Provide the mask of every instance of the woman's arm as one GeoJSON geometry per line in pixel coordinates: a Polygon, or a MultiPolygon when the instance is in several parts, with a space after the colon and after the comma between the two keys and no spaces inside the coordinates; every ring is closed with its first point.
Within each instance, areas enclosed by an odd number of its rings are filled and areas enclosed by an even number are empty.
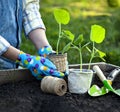
{"type": "Polygon", "coordinates": [[[48,41],[46,37],[45,30],[43,29],[39,29],[41,28],[34,30],[29,33],[29,37],[31,41],[32,41],[36,48],[38,50],[43,47],[46,46],[50,46],[48,41]]]}
{"type": "Polygon", "coordinates": [[[9,47],[6,52],[5,52],[1,55],[8,59],[15,61],[16,61],[20,52],[21,51],[12,46],[9,46],[9,47]]]}
{"type": "Polygon", "coordinates": [[[0,55],[4,56],[6,58],[10,59],[14,61],[18,59],[17,58],[19,54],[20,51],[14,47],[13,47],[9,44],[7,40],[5,40],[1,35],[0,37],[0,55]]]}
{"type": "Polygon", "coordinates": [[[23,24],[26,36],[31,40],[37,49],[38,51],[41,47],[48,46],[49,46],[49,43],[46,37],[45,30],[45,26],[42,20],[39,10],[39,0],[25,0],[25,2],[23,2],[24,9],[23,12],[23,24]]]}

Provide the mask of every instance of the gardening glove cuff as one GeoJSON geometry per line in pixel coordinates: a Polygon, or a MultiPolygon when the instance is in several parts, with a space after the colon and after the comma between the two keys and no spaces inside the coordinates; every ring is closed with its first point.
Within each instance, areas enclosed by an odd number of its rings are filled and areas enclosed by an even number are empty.
{"type": "Polygon", "coordinates": [[[45,46],[43,47],[38,50],[38,54],[41,56],[45,57],[51,53],[53,53],[52,47],[50,46],[45,46]]]}
{"type": "Polygon", "coordinates": [[[68,61],[66,61],[66,66],[65,75],[68,76],[69,74],[69,70],[68,61]]]}
{"type": "Polygon", "coordinates": [[[32,74],[35,78],[39,80],[43,78],[45,76],[53,76],[61,78],[65,76],[64,74],[56,70],[56,66],[48,59],[41,56],[33,56],[29,54],[27,54],[21,51],[19,55],[17,60],[15,61],[24,67],[30,70],[32,74]]]}

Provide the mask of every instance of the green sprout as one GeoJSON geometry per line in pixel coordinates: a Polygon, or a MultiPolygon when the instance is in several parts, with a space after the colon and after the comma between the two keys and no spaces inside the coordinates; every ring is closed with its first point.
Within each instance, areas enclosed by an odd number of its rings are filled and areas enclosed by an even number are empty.
{"type": "Polygon", "coordinates": [[[55,19],[58,24],[59,28],[59,31],[57,32],[59,32],[57,44],[56,49],[56,54],[60,53],[59,52],[59,47],[60,41],[63,37],[62,32],[62,23],[64,25],[68,24],[70,20],[70,16],[68,11],[64,9],[56,8],[54,11],[54,15],[55,19]]]}

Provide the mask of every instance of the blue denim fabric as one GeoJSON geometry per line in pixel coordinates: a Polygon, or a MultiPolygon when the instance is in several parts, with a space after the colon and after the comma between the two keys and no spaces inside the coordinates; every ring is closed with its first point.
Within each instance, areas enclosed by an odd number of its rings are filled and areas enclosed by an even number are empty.
{"type": "MultiPolygon", "coordinates": [[[[0,35],[6,39],[11,45],[17,48],[19,48],[20,42],[21,42],[21,38],[22,22],[22,0],[0,0],[0,35]]],[[[0,67],[1,69],[5,69],[16,68],[16,64],[13,62],[0,56],[0,67]]]]}

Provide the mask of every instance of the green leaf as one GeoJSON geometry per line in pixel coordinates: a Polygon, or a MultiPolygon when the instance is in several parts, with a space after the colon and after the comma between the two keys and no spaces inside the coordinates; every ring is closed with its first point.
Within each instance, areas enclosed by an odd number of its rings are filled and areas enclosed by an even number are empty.
{"type": "Polygon", "coordinates": [[[96,50],[101,58],[105,57],[106,55],[107,54],[97,49],[96,50]]]}
{"type": "Polygon", "coordinates": [[[64,37],[68,38],[69,40],[73,41],[75,36],[74,35],[73,33],[68,30],[63,30],[63,32],[62,32],[64,37]]]}
{"type": "Polygon", "coordinates": [[[62,53],[62,54],[70,49],[71,45],[71,42],[69,43],[63,48],[62,53]]]}
{"type": "Polygon", "coordinates": [[[59,8],[55,9],[53,15],[54,13],[55,20],[56,20],[58,24],[65,24],[65,25],[69,23],[70,19],[70,16],[68,11],[63,9],[57,9],[59,8]]]}
{"type": "Polygon", "coordinates": [[[78,45],[82,43],[84,39],[83,36],[83,34],[81,34],[75,39],[74,44],[77,45],[78,45]]]}
{"type": "Polygon", "coordinates": [[[90,40],[97,43],[102,43],[105,38],[105,30],[102,26],[98,25],[92,25],[91,27],[90,40]]]}

